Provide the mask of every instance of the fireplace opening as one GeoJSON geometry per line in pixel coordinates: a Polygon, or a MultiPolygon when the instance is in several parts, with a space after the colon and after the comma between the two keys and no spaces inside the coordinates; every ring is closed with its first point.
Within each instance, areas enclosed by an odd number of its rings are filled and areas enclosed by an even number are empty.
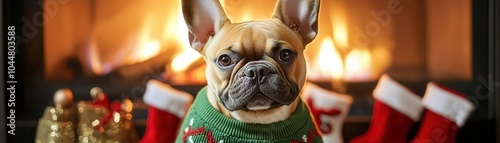
{"type": "MultiPolygon", "coordinates": [[[[389,73],[399,80],[412,81],[470,81],[472,77],[472,1],[418,1],[389,1],[385,2],[365,1],[339,1],[322,1],[319,19],[319,32],[317,37],[306,49],[308,65],[308,79],[312,81],[332,81],[359,82],[376,80],[384,73],[389,73]],[[445,9],[440,6],[448,5],[445,9]]],[[[61,6],[61,14],[46,18],[50,20],[44,27],[44,77],[48,80],[72,80],[72,77],[59,75],[68,75],[71,70],[65,61],[67,59],[76,59],[80,64],[85,76],[102,76],[118,70],[125,77],[144,74],[135,70],[120,70],[126,67],[165,65],[166,72],[183,76],[176,80],[184,80],[192,75],[203,79],[202,69],[203,63],[201,55],[190,48],[187,36],[188,32],[183,20],[179,1],[168,1],[152,0],[143,2],[125,1],[118,5],[111,1],[85,1],[71,2],[61,6]]],[[[232,22],[269,19],[274,7],[275,1],[239,1],[223,0],[221,2],[232,22]]],[[[186,84],[203,84],[203,81],[180,81],[186,84]]],[[[51,5],[46,4],[46,11],[51,10],[51,5]]]]}

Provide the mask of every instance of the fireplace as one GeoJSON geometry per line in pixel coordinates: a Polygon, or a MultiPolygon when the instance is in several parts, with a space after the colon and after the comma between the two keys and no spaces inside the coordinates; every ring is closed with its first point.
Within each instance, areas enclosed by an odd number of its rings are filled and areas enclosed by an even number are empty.
{"type": "MultiPolygon", "coordinates": [[[[369,124],[374,100],[371,94],[380,76],[386,73],[419,95],[423,95],[426,83],[430,81],[438,82],[465,94],[476,107],[468,122],[459,133],[457,142],[487,142],[498,141],[500,118],[500,80],[498,75],[500,71],[499,22],[499,2],[494,1],[448,0],[439,1],[393,0],[372,1],[368,0],[322,0],[319,18],[319,32],[317,38],[307,46],[305,53],[308,66],[308,81],[318,85],[323,88],[352,96],[354,100],[350,113],[345,122],[343,134],[346,141],[364,132],[369,124]]],[[[187,30],[182,17],[179,0],[117,1],[82,0],[27,0],[19,1],[9,0],[2,3],[4,8],[3,25],[15,25],[19,30],[17,64],[18,88],[16,100],[17,131],[27,136],[14,136],[16,140],[33,141],[37,121],[46,106],[52,105],[52,95],[57,89],[67,87],[74,91],[76,101],[90,99],[89,92],[92,87],[99,86],[110,95],[110,100],[132,99],[136,105],[134,118],[139,134],[143,134],[147,109],[141,101],[148,79],[157,79],[193,95],[206,84],[204,74],[204,60],[197,52],[191,49],[187,40],[187,30]]],[[[276,1],[262,0],[246,1],[240,0],[220,0],[232,22],[269,19],[276,1]]]]}

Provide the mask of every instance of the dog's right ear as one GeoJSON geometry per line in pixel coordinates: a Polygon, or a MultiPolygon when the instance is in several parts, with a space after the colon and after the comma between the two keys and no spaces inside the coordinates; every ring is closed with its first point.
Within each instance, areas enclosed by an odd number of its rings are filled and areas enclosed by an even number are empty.
{"type": "Polygon", "coordinates": [[[189,40],[192,47],[197,51],[201,53],[203,50],[204,46],[210,37],[216,35],[225,22],[230,22],[225,13],[219,1],[217,0],[182,0],[182,8],[184,19],[188,27],[189,31],[189,40]]]}

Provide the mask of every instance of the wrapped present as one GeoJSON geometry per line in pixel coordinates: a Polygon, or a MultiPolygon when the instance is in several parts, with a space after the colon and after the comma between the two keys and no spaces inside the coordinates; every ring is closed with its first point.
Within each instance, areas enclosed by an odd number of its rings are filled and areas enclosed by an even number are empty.
{"type": "Polygon", "coordinates": [[[73,107],[72,109],[73,95],[70,89],[65,88],[57,91],[54,95],[54,101],[55,107],[50,106],[46,108],[43,115],[38,122],[35,140],[36,143],[63,142],[66,143],[75,142],[75,126],[73,121],[72,121],[75,114],[73,107]]]}
{"type": "Polygon", "coordinates": [[[93,97],[93,101],[82,101],[77,104],[78,112],[78,142],[85,143],[89,142],[93,143],[100,142],[118,142],[123,143],[136,142],[138,138],[137,134],[133,126],[132,121],[132,113],[133,103],[125,99],[123,103],[119,102],[115,102],[109,103],[107,100],[107,95],[100,89],[93,88],[91,91],[91,96],[93,97]]]}

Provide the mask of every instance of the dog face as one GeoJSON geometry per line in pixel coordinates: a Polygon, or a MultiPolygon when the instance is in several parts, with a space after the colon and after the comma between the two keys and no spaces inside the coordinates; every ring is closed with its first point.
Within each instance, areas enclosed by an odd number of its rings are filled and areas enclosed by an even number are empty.
{"type": "Polygon", "coordinates": [[[217,109],[226,115],[234,118],[243,122],[256,123],[270,123],[286,119],[295,109],[300,91],[306,77],[306,65],[303,53],[306,44],[312,41],[317,32],[317,14],[319,6],[319,0],[282,0],[278,2],[272,19],[263,21],[254,21],[238,23],[231,23],[226,16],[219,2],[215,0],[184,0],[182,4],[184,17],[190,31],[191,46],[205,57],[207,64],[206,74],[208,85],[208,92],[209,102],[217,109]]]}

